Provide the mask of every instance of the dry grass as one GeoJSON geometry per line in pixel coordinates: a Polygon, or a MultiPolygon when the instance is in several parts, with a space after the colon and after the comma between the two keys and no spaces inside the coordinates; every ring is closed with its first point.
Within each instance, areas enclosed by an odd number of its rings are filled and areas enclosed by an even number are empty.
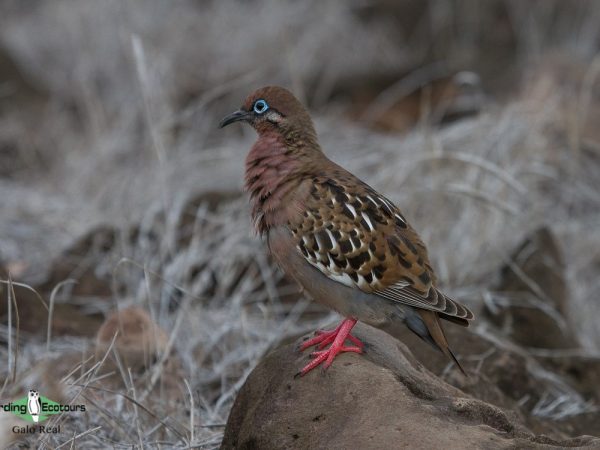
{"type": "MultiPolygon", "coordinates": [[[[83,421],[75,415],[61,415],[66,433],[20,439],[39,448],[132,448],[217,448],[235,394],[259,359],[281,341],[323,325],[332,319],[304,300],[294,304],[285,300],[294,290],[269,263],[261,242],[252,234],[245,199],[240,196],[244,154],[254,138],[250,129],[217,131],[218,118],[239,104],[249,89],[266,83],[288,85],[313,107],[324,151],[394,200],[420,232],[429,247],[442,284],[452,294],[477,309],[492,284],[494,274],[527,232],[549,224],[564,246],[572,298],[570,319],[585,347],[591,351],[600,345],[600,329],[597,324],[600,252],[599,142],[583,132],[586,119],[598,105],[597,63],[592,65],[581,90],[536,70],[495,103],[488,100],[479,116],[439,128],[425,118],[406,136],[380,134],[343,118],[348,106],[335,87],[374,75],[408,73],[428,62],[442,60],[448,71],[476,66],[498,7],[505,11],[507,27],[513,28],[516,48],[511,48],[510,68],[533,68],[523,62],[540,60],[552,47],[572,52],[575,64],[597,52],[599,5],[583,1],[566,16],[559,2],[540,2],[524,11],[521,2],[433,2],[410,32],[383,16],[370,17],[364,3],[304,2],[153,2],[97,1],[60,1],[23,5],[5,1],[0,39],[45,98],[34,129],[13,112],[0,120],[0,129],[13,132],[27,168],[0,182],[0,260],[23,262],[42,280],[52,257],[97,225],[114,230],[116,241],[107,251],[89,251],[79,264],[92,267],[96,276],[113,287],[111,301],[73,295],[71,284],[57,285],[47,304],[75,303],[92,314],[139,304],[169,335],[169,348],[178,368],[172,370],[168,350],[147,373],[131,373],[123,363],[104,375],[103,366],[113,349],[97,362],[87,359],[94,343],[87,338],[40,335],[17,335],[15,317],[0,325],[0,359],[7,386],[2,396],[19,395],[32,384],[62,377],[65,400],[93,405],[83,421]],[[202,192],[228,193],[215,205],[202,192]]],[[[534,413],[557,418],[586,410],[578,396],[559,389],[538,403],[534,413]]]]}

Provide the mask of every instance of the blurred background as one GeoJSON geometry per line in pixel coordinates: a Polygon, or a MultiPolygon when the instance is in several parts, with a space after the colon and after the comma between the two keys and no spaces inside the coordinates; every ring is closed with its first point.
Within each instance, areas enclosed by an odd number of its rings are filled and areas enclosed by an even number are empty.
{"type": "MultiPolygon", "coordinates": [[[[218,447],[234,397],[253,367],[270,349],[335,320],[335,315],[310,302],[274,268],[261,240],[253,234],[242,186],[244,157],[256,137],[250,127],[217,128],[220,118],[239,107],[246,95],[260,85],[286,85],[311,109],[324,151],[395,202],[427,243],[442,288],[474,309],[478,319],[468,333],[491,344],[479,351],[455,344],[459,358],[473,377],[462,382],[438,355],[414,342],[428,368],[470,394],[520,412],[531,428],[552,434],[599,434],[600,312],[600,2],[477,0],[240,1],[2,0],[0,6],[0,400],[20,398],[32,387],[54,401],[90,404],[84,420],[75,413],[60,416],[64,434],[17,436],[2,430],[0,444],[55,447],[84,432],[77,444],[90,448],[124,445],[218,447]],[[519,355],[514,364],[497,363],[498,354],[519,355]],[[479,388],[494,385],[494,395],[479,388]]],[[[0,427],[11,427],[15,417],[2,412],[0,427]]]]}

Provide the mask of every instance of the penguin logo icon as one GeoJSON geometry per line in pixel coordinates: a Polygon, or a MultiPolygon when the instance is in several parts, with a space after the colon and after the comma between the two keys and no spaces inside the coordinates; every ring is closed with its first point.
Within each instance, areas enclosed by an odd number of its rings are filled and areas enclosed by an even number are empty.
{"type": "Polygon", "coordinates": [[[27,408],[28,406],[28,411],[32,418],[34,423],[38,423],[41,409],[39,397],[39,393],[35,390],[29,390],[28,397],[27,408]]]}

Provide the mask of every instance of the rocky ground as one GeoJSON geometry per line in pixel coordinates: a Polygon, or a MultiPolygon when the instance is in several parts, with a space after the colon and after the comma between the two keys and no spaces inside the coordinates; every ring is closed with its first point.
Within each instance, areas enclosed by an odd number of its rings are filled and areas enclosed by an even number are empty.
{"type": "Polygon", "coordinates": [[[600,358],[583,357],[571,331],[558,311],[564,308],[564,278],[556,271],[557,243],[547,229],[542,229],[527,239],[512,257],[520,270],[503,269],[498,291],[522,295],[532,294],[532,286],[549,286],[546,309],[526,304],[515,306],[486,304],[477,325],[468,329],[446,326],[447,334],[468,374],[467,378],[442,356],[423,344],[407,330],[402,343],[366,325],[357,328],[357,336],[366,343],[365,355],[345,354],[327,371],[313,372],[299,380],[293,375],[309,358],[298,351],[299,340],[271,352],[250,375],[235,401],[225,432],[223,448],[484,448],[537,448],[600,447],[599,429],[600,415],[597,382],[600,358]],[[524,247],[528,247],[527,256],[523,257],[524,247]]]}
{"type": "MultiPolygon", "coordinates": [[[[446,448],[453,449],[476,448],[539,448],[600,447],[600,438],[583,435],[573,438],[559,430],[589,429],[596,433],[599,416],[596,412],[557,427],[555,421],[539,421],[522,414],[513,397],[514,392],[503,392],[497,376],[474,373],[466,380],[446,382],[419,363],[407,347],[384,333],[365,326],[358,326],[356,335],[368,344],[364,357],[346,355],[325,373],[315,373],[298,380],[293,379],[295,368],[307,361],[297,354],[297,342],[276,350],[261,361],[239,393],[230,415],[222,448],[263,449],[292,448],[324,448],[335,449],[358,448],[446,448]],[[500,408],[497,404],[513,404],[513,408],[500,408]],[[534,428],[524,426],[528,422],[535,422],[534,428]],[[464,390],[457,389],[451,383],[464,386],[464,390]],[[489,402],[479,400],[492,398],[489,402]]],[[[504,371],[532,386],[538,379],[527,371],[512,368],[504,371]]],[[[481,344],[490,353],[496,351],[507,364],[518,358],[506,351],[502,352],[490,342],[481,344]]],[[[446,376],[456,378],[462,376],[453,374],[446,376]]]]}
{"type": "Polygon", "coordinates": [[[598,326],[600,277],[600,98],[597,3],[582,1],[575,6],[558,1],[531,3],[495,1],[431,2],[241,2],[146,2],[145,8],[121,1],[6,1],[0,7],[0,278],[0,402],[17,399],[33,388],[56,402],[88,405],[85,416],[70,413],[49,419],[48,424],[61,425],[62,433],[18,435],[11,431],[18,418],[0,412],[0,447],[25,448],[218,448],[344,447],[347,442],[364,447],[440,447],[519,448],[597,446],[600,433],[600,330],[598,326]],[[293,350],[301,338],[336,321],[338,317],[307,300],[272,264],[261,241],[251,231],[246,198],[241,191],[244,155],[255,137],[250,129],[217,130],[220,117],[238,107],[247,92],[264,83],[288,85],[311,108],[324,151],[397,203],[428,245],[442,288],[474,309],[478,318],[469,329],[445,326],[452,345],[469,376],[464,377],[442,357],[407,331],[401,342],[363,325],[357,331],[369,345],[366,355],[342,355],[328,372],[292,378],[308,357],[293,350]]]}

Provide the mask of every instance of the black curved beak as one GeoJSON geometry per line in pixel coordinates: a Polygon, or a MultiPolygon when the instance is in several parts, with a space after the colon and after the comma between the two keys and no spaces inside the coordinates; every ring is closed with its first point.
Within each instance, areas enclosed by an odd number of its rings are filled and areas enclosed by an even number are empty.
{"type": "Polygon", "coordinates": [[[244,121],[249,119],[251,115],[249,112],[242,110],[238,110],[224,117],[219,124],[219,128],[222,128],[232,123],[240,121],[244,121]]]}

